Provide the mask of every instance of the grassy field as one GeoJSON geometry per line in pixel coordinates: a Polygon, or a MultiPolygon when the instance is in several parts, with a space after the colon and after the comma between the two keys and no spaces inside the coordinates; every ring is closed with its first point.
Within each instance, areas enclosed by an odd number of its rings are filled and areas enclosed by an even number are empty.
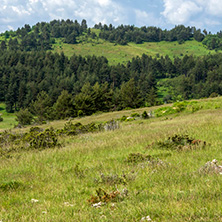
{"type": "Polygon", "coordinates": [[[0,124],[0,130],[7,129],[14,127],[15,124],[16,126],[16,123],[15,118],[16,118],[14,114],[7,113],[5,109],[5,105],[4,103],[0,103],[0,112],[1,116],[3,119],[2,123],[1,121],[0,124]]]}
{"type": "MultiPolygon", "coordinates": [[[[193,113],[187,112],[177,113],[173,115],[145,120],[140,119],[130,122],[121,123],[120,129],[60,138],[63,147],[52,149],[16,152],[10,158],[2,157],[0,161],[0,220],[5,221],[113,221],[138,221],[149,215],[152,221],[222,221],[222,215],[221,188],[222,176],[215,173],[204,173],[199,171],[206,162],[217,159],[220,165],[222,161],[222,153],[220,152],[222,143],[222,98],[217,98],[210,100],[201,100],[201,110],[193,113]],[[181,150],[176,150],[149,145],[158,141],[163,142],[174,135],[187,135],[198,140],[206,141],[206,146],[199,146],[185,147],[181,150]],[[106,191],[108,196],[120,193],[116,199],[112,199],[100,207],[95,207],[86,200],[93,200],[97,195],[96,190],[101,192],[106,191]],[[151,155],[152,161],[141,159],[137,161],[128,161],[131,153],[143,156],[151,155]]],[[[92,121],[101,121],[118,118],[123,115],[128,115],[136,110],[126,111],[96,115],[76,120],[86,124],[92,121]]],[[[50,126],[59,127],[57,121],[50,126]]],[[[141,113],[144,109],[135,111],[141,113]]]]}
{"type": "Polygon", "coordinates": [[[73,53],[84,56],[90,55],[103,56],[107,57],[110,64],[119,64],[117,63],[125,64],[134,57],[139,56],[146,54],[154,57],[158,55],[163,56],[169,55],[172,60],[175,57],[182,57],[185,55],[203,56],[211,53],[215,53],[215,51],[211,51],[207,49],[200,43],[194,40],[192,41],[187,41],[183,44],[178,44],[178,42],[161,42],[153,43],[155,42],[140,44],[130,43],[126,46],[116,45],[112,43],[99,39],[100,40],[94,40],[90,39],[86,40],[79,44],[64,44],[61,40],[57,42],[54,46],[54,51],[60,53],[63,51],[69,57],[73,55],[73,53]]]}

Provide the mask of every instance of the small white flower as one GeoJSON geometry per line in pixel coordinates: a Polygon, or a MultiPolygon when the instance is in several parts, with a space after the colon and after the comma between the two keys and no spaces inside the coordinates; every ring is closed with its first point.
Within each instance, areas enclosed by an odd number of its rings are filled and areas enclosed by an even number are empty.
{"type": "Polygon", "coordinates": [[[64,205],[67,206],[73,207],[75,205],[68,203],[70,202],[64,202],[64,205]]]}
{"type": "Polygon", "coordinates": [[[105,204],[101,202],[97,203],[96,203],[92,205],[93,207],[98,208],[102,206],[103,205],[105,204]]]}
{"type": "Polygon", "coordinates": [[[213,158],[212,163],[217,164],[217,160],[215,158],[214,160],[213,158]]]}
{"type": "Polygon", "coordinates": [[[140,220],[143,221],[152,221],[150,217],[151,216],[147,216],[145,217],[144,217],[140,220]]]}
{"type": "Polygon", "coordinates": [[[36,203],[40,201],[36,199],[35,199],[31,199],[31,202],[34,203],[36,203]]]}

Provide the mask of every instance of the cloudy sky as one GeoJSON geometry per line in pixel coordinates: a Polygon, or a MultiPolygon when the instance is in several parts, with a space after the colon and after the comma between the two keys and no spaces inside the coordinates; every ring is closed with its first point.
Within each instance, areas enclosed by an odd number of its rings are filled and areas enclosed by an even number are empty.
{"type": "Polygon", "coordinates": [[[222,0],[0,0],[0,32],[4,32],[6,30],[14,30],[27,24],[33,25],[42,21],[50,21],[54,19],[68,19],[81,21],[82,19],[86,19],[89,26],[93,26],[95,24],[100,22],[117,26],[121,24],[131,24],[139,27],[144,26],[157,26],[165,29],[170,29],[176,25],[183,24],[186,26],[194,26],[198,28],[204,29],[204,28],[213,33],[222,30],[222,0]]]}

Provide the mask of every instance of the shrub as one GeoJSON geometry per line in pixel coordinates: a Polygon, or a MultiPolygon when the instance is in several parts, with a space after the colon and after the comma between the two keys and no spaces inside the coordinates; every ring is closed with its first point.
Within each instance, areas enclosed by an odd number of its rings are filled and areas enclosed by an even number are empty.
{"type": "Polygon", "coordinates": [[[149,146],[150,147],[154,147],[163,149],[167,149],[180,151],[185,150],[190,150],[194,149],[198,147],[204,147],[206,146],[206,142],[204,141],[198,140],[200,139],[195,139],[191,138],[187,135],[179,135],[177,134],[173,136],[168,138],[166,141],[160,141],[149,146]]]}
{"type": "Polygon", "coordinates": [[[121,194],[118,190],[114,191],[112,191],[109,193],[108,193],[104,190],[100,188],[97,190],[96,191],[96,196],[94,196],[92,195],[90,199],[87,201],[92,204],[101,202],[106,203],[113,201],[115,201],[120,198],[122,199],[121,194]]]}
{"type": "Polygon", "coordinates": [[[146,155],[139,153],[130,153],[126,160],[128,163],[135,163],[144,161],[148,161],[151,160],[152,157],[150,155],[146,155]]]}
{"type": "Polygon", "coordinates": [[[136,113],[132,113],[134,114],[130,114],[132,115],[130,116],[135,118],[136,117],[140,117],[140,114],[136,113]]]}
{"type": "Polygon", "coordinates": [[[121,117],[120,120],[121,121],[123,122],[126,121],[127,117],[127,115],[126,117],[125,115],[121,117]]]}
{"type": "Polygon", "coordinates": [[[149,117],[149,116],[145,110],[142,114],[142,118],[144,119],[148,119],[149,117]]]}
{"type": "Polygon", "coordinates": [[[212,93],[211,94],[209,97],[210,98],[218,97],[220,95],[218,93],[214,92],[212,93]]]}
{"type": "Polygon", "coordinates": [[[19,124],[24,125],[30,125],[32,122],[34,118],[32,114],[30,113],[28,109],[22,109],[14,115],[16,115],[16,122],[17,120],[19,124]]]}
{"type": "Polygon", "coordinates": [[[54,148],[54,147],[59,145],[58,140],[58,136],[55,132],[53,128],[51,127],[50,129],[46,129],[45,131],[38,133],[30,133],[33,135],[30,138],[30,148],[39,149],[54,148]]]}
{"type": "Polygon", "coordinates": [[[3,119],[0,115],[0,122],[4,121],[3,120],[3,119]]]}

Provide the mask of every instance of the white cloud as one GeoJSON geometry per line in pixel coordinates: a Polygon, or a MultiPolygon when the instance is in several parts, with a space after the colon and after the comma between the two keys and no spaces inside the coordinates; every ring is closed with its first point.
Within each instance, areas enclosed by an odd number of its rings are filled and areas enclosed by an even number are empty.
{"type": "Polygon", "coordinates": [[[124,8],[120,4],[115,2],[112,0],[47,0],[0,0],[2,1],[0,9],[0,32],[6,30],[8,26],[12,27],[15,29],[24,25],[24,24],[28,24],[32,25],[38,22],[45,21],[49,21],[55,19],[70,19],[74,20],[76,19],[80,21],[85,18],[90,25],[100,22],[107,23],[112,23],[115,25],[119,23],[126,23],[126,18],[124,15],[124,8]]]}
{"type": "Polygon", "coordinates": [[[201,28],[206,28],[210,29],[217,26],[221,25],[222,11],[222,7],[221,0],[163,0],[164,4],[164,9],[162,13],[168,23],[174,25],[179,24],[190,25],[195,26],[201,28]]]}
{"type": "Polygon", "coordinates": [[[165,9],[162,14],[165,16],[170,23],[177,24],[183,24],[187,22],[193,15],[202,11],[203,9],[202,7],[197,4],[193,1],[175,0],[164,0],[164,5],[165,9]]]}
{"type": "Polygon", "coordinates": [[[154,13],[149,13],[145,11],[137,9],[135,9],[134,12],[135,12],[136,20],[136,24],[139,26],[160,26],[162,22],[160,17],[156,17],[154,13]]]}

